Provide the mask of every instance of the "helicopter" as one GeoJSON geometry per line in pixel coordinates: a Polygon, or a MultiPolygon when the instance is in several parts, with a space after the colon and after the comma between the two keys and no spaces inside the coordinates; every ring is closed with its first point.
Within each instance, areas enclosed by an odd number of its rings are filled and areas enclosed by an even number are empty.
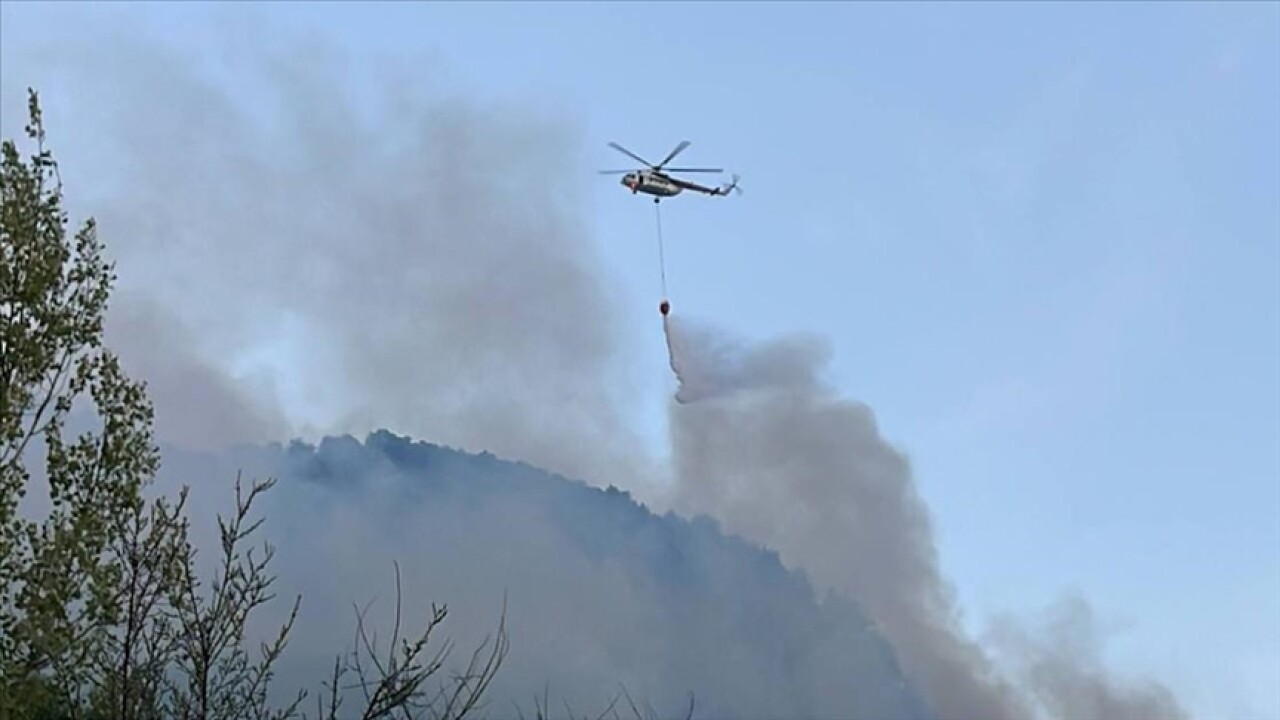
{"type": "Polygon", "coordinates": [[[630,189],[634,194],[643,192],[654,197],[654,202],[658,203],[663,198],[676,196],[685,190],[699,192],[712,196],[722,196],[734,191],[741,192],[737,185],[739,177],[733,176],[732,182],[722,187],[709,187],[685,180],[672,177],[667,173],[722,173],[723,169],[713,168],[666,168],[665,166],[690,145],[688,140],[679,143],[660,164],[654,165],[614,142],[609,142],[608,146],[645,165],[647,169],[635,170],[603,170],[599,174],[623,174],[620,184],[630,189]]]}

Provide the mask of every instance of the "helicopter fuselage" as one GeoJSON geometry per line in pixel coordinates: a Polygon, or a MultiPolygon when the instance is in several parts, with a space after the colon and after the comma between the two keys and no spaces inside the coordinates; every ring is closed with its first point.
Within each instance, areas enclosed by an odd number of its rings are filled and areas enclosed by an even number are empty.
{"type": "Polygon", "coordinates": [[[620,181],[622,185],[630,189],[633,193],[643,193],[657,197],[671,197],[679,194],[683,191],[682,187],[663,175],[647,171],[627,173],[620,181]]]}

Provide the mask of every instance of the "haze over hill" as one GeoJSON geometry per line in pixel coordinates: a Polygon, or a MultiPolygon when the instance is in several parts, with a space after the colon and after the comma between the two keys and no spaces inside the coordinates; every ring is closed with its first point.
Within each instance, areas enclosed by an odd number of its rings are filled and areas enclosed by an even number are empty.
{"type": "Polygon", "coordinates": [[[14,136],[26,84],[41,89],[75,213],[96,214],[122,280],[109,316],[108,340],[150,385],[166,450],[165,478],[198,486],[201,508],[225,506],[234,471],[280,472],[287,481],[267,507],[284,585],[306,593],[292,680],[322,677],[355,602],[389,589],[392,558],[406,567],[412,602],[449,602],[460,647],[493,624],[503,593],[510,596],[513,652],[503,691],[526,697],[547,683],[584,711],[602,705],[621,681],[662,708],[681,708],[689,691],[705,702],[700,715],[849,717],[1022,718],[1039,706],[1047,717],[1185,717],[1173,696],[1161,685],[1129,684],[1102,668],[1096,645],[1058,642],[1064,626],[1073,638],[1094,638],[1086,606],[1077,606],[1046,632],[1025,633],[1009,622],[1002,647],[968,638],[939,564],[929,515],[902,455],[881,437],[870,409],[825,385],[826,347],[812,337],[755,344],[726,342],[718,329],[687,327],[686,346],[716,389],[708,403],[669,408],[671,459],[650,456],[631,422],[627,356],[635,347],[617,328],[617,312],[578,210],[578,184],[541,181],[574,173],[578,137],[567,122],[429,95],[418,66],[379,66],[358,84],[377,104],[376,121],[341,82],[354,65],[322,42],[282,49],[254,34],[225,39],[226,64],[272,102],[262,108],[247,88],[223,89],[207,69],[146,36],[105,24],[27,41],[48,65],[5,63],[3,133],[14,136]],[[653,516],[625,496],[547,477],[537,471],[375,435],[366,446],[338,438],[311,449],[223,451],[228,444],[285,440],[301,431],[300,415],[330,434],[386,427],[424,440],[519,460],[596,486],[618,486],[671,515],[653,516]]]}
{"type": "MultiPolygon", "coordinates": [[[[723,534],[713,518],[653,514],[617,487],[596,488],[486,454],[472,455],[378,431],[362,443],[348,436],[324,439],[317,447],[297,443],[206,454],[168,450],[163,476],[196,484],[198,507],[225,506],[225,478],[240,469],[281,478],[263,507],[282,572],[277,590],[284,600],[303,592],[302,612],[276,692],[286,695],[323,677],[354,623],[353,605],[372,601],[375,625],[387,629],[394,600],[390,557],[400,559],[407,619],[420,618],[433,601],[448,603],[451,615],[441,630],[457,642],[456,661],[493,629],[505,599],[512,646],[487,703],[496,717],[507,717],[516,703],[525,708],[546,689],[558,713],[565,705],[594,717],[624,685],[634,697],[646,699],[664,718],[683,714],[692,694],[697,718],[934,718],[900,672],[892,649],[849,599],[817,593],[802,574],[784,567],[774,552],[723,534]]],[[[270,623],[288,609],[282,601],[260,620],[270,623]]]]}

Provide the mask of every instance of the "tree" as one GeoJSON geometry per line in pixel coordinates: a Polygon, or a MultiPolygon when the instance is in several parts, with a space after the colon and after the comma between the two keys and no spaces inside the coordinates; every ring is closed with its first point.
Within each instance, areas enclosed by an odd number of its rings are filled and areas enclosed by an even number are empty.
{"type": "MultiPolygon", "coordinates": [[[[103,629],[119,625],[123,614],[140,611],[124,591],[137,577],[128,577],[126,545],[141,540],[139,524],[144,514],[142,490],[158,465],[158,453],[149,441],[152,411],[141,385],[128,380],[113,354],[102,347],[103,316],[114,273],[102,255],[94,221],[89,219],[68,243],[58,170],[47,148],[37,95],[30,92],[27,134],[38,146],[29,164],[23,161],[13,141],[3,142],[0,174],[0,495],[0,706],[16,716],[32,708],[75,708],[87,704],[86,692],[97,689],[95,703],[101,704],[122,688],[102,675],[102,662],[116,649],[124,649],[126,665],[140,661],[103,629]],[[37,437],[44,439],[48,511],[40,523],[25,518],[18,510],[33,481],[26,465],[37,437]],[[66,442],[63,428],[77,401],[88,395],[102,427],[66,442]]],[[[162,531],[147,541],[163,556],[172,549],[172,534],[162,531]]],[[[172,511],[164,502],[153,505],[154,516],[166,522],[172,511]]],[[[163,560],[147,555],[157,573],[164,575],[163,560]]],[[[118,708],[126,713],[132,699],[125,693],[118,708]]]]}
{"type": "MultiPolygon", "coordinates": [[[[103,321],[115,276],[91,218],[68,240],[59,169],[47,148],[38,95],[30,90],[26,135],[37,147],[27,161],[12,141],[3,141],[0,171],[0,718],[281,718],[299,715],[305,692],[281,709],[268,708],[267,689],[299,608],[300,596],[277,637],[253,660],[245,647],[248,615],[271,600],[270,544],[258,556],[243,547],[263,521],[249,522],[252,503],[275,482],[254,482],[246,495],[237,477],[235,515],[220,519],[220,564],[206,595],[197,576],[186,516],[186,487],[176,500],[146,496],[158,467],[159,453],[152,436],[153,411],[143,383],[128,379],[115,355],[103,345],[103,321]],[[67,440],[67,422],[80,410],[98,426],[67,440]],[[37,439],[44,440],[44,478],[33,478],[27,464],[39,461],[37,439]],[[22,507],[31,489],[42,485],[47,491],[33,507],[22,507]]],[[[363,718],[402,717],[462,718],[477,707],[508,650],[504,623],[500,623],[495,643],[478,648],[470,663],[435,692],[426,682],[443,669],[450,645],[430,656],[426,646],[448,610],[434,607],[424,630],[412,644],[401,638],[397,567],[397,610],[390,653],[382,659],[359,614],[356,649],[335,662],[333,683],[316,705],[321,717],[334,717],[345,694],[364,698],[363,718]],[[338,680],[352,673],[357,685],[339,689],[338,680]]]]}

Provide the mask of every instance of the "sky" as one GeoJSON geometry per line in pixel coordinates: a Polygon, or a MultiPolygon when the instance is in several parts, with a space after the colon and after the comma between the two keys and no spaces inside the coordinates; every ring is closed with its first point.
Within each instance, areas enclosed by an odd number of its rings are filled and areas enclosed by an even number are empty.
{"type": "MultiPolygon", "coordinates": [[[[656,306],[660,298],[653,206],[595,170],[630,167],[604,144],[614,140],[653,161],[688,139],[680,164],[720,166],[741,175],[741,197],[681,196],[662,204],[670,301],[678,311],[713,320],[751,339],[811,331],[831,342],[831,383],[874,408],[881,430],[909,459],[937,532],[941,563],[975,632],[994,614],[1042,607],[1066,589],[1084,593],[1114,631],[1107,652],[1117,666],[1161,678],[1201,717],[1280,718],[1280,6],[1274,4],[730,4],[323,4],[83,6],[6,3],[0,9],[0,56],[51,21],[90,14],[138,24],[211,65],[225,61],[214,34],[259,21],[338,44],[355,93],[372,58],[395,57],[420,67],[422,84],[556,118],[578,133],[577,177],[548,174],[542,181],[579,189],[580,214],[603,261],[629,357],[627,376],[636,403],[632,420],[661,452],[672,382],[656,306]]],[[[237,93],[249,112],[271,113],[271,98],[237,93]]],[[[263,346],[258,361],[288,364],[283,352],[263,346]]],[[[295,416],[324,413],[294,400],[295,416]]],[[[4,85],[26,82],[0,66],[4,85]]]]}

